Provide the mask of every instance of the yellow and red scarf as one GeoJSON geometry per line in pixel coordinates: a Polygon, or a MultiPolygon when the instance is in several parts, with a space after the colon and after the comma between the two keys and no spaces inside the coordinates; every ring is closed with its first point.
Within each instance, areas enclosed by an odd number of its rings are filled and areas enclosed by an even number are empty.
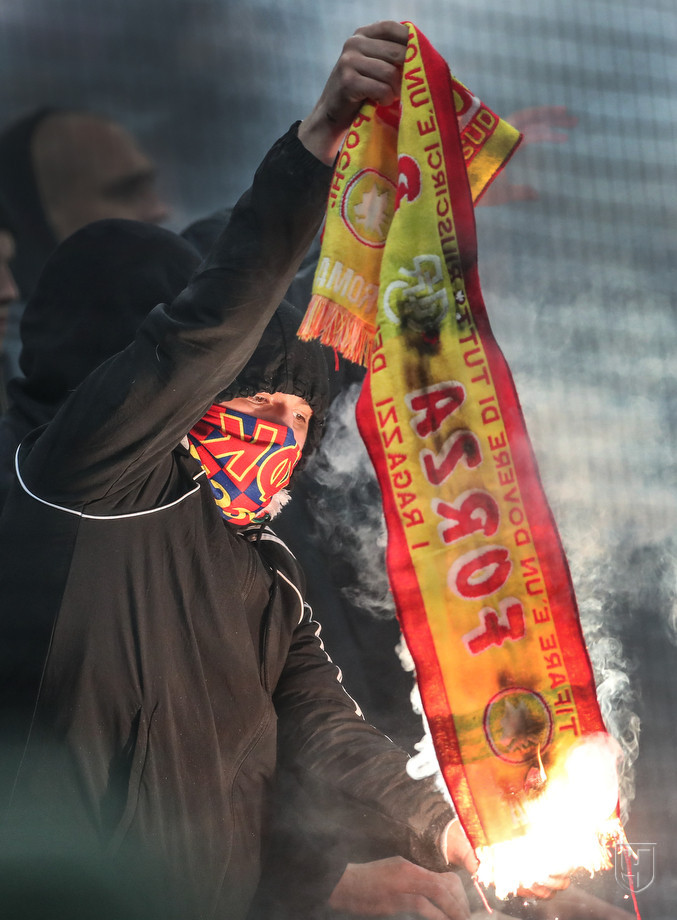
{"type": "Polygon", "coordinates": [[[473,205],[519,143],[519,135],[451,76],[445,62],[411,23],[400,104],[386,109],[364,104],[346,137],[336,165],[313,297],[299,335],[320,338],[350,359],[366,363],[369,370],[358,404],[358,423],[380,481],[388,529],[387,567],[403,633],[414,659],[424,707],[443,775],[473,847],[493,846],[523,833],[521,802],[533,786],[533,775],[551,775],[581,737],[604,731],[566,560],[540,480],[510,371],[492,333],[480,290],[473,205]]]}

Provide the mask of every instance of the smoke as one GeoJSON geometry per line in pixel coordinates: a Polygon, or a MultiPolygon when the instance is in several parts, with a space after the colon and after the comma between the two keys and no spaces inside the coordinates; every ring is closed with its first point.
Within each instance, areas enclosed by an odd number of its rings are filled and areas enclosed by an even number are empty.
{"type": "Polygon", "coordinates": [[[619,795],[622,821],[627,821],[631,804],[635,796],[635,776],[634,765],[639,752],[640,719],[635,711],[637,699],[636,690],[632,677],[635,668],[626,654],[616,624],[628,617],[630,604],[622,571],[621,547],[610,548],[599,543],[596,536],[589,535],[586,540],[581,539],[569,554],[569,562],[579,601],[579,611],[587,648],[593,668],[600,710],[607,729],[620,745],[622,754],[619,778],[619,795]]]}
{"type": "MultiPolygon", "coordinates": [[[[677,642],[675,597],[676,593],[677,553],[673,540],[654,541],[634,528],[620,528],[612,545],[602,549],[590,545],[570,554],[571,568],[581,605],[581,619],[588,649],[596,678],[598,696],[603,716],[608,729],[620,743],[624,757],[621,779],[621,807],[625,821],[635,794],[635,763],[640,751],[640,719],[634,710],[641,701],[641,690],[650,688],[652,668],[661,669],[661,662],[655,656],[656,646],[665,645],[665,638],[677,642]]],[[[655,701],[647,694],[643,707],[654,719],[658,718],[655,701]]],[[[652,752],[658,765],[660,752],[652,752]]]]}
{"type": "Polygon", "coordinates": [[[323,441],[308,467],[308,477],[313,480],[317,514],[315,518],[316,538],[324,544],[330,543],[347,568],[340,593],[354,606],[379,617],[394,618],[395,610],[385,566],[386,530],[379,489],[374,470],[356,426],[355,408],[360,389],[360,384],[353,384],[339,395],[332,404],[323,441]]]}
{"type": "Polygon", "coordinates": [[[677,548],[672,540],[665,542],[658,551],[659,565],[659,570],[661,574],[660,584],[664,602],[659,606],[663,616],[666,634],[673,644],[677,646],[677,548]]]}
{"type": "MultiPolygon", "coordinates": [[[[415,744],[416,754],[411,757],[407,764],[407,773],[414,779],[422,779],[431,776],[435,777],[436,787],[445,797],[449,803],[453,805],[449,791],[441,773],[428,723],[424,711],[418,683],[415,679],[410,698],[413,711],[421,717],[424,734],[420,740],[415,744]]],[[[415,664],[403,635],[396,649],[402,668],[407,672],[414,674],[415,670],[415,664]]]]}
{"type": "MultiPolygon", "coordinates": [[[[621,814],[625,822],[635,794],[635,763],[639,750],[640,721],[636,710],[636,689],[633,679],[634,666],[627,656],[619,625],[640,614],[643,594],[637,587],[637,562],[628,559],[629,547],[637,547],[638,536],[613,529],[607,517],[598,517],[594,528],[588,519],[565,513],[574,487],[566,481],[556,495],[563,526],[563,535],[579,605],[582,626],[595,677],[599,704],[606,727],[620,745],[623,755],[620,779],[621,814]]],[[[328,420],[326,435],[308,470],[317,487],[316,540],[331,542],[347,568],[342,593],[353,605],[380,617],[396,616],[385,568],[386,531],[376,476],[355,424],[355,405],[360,392],[357,383],[342,393],[333,404],[328,420]]],[[[408,768],[413,777],[437,775],[439,788],[448,796],[438,765],[422,707],[418,686],[414,684],[411,701],[414,712],[421,715],[423,734],[408,768]]],[[[662,594],[658,607],[669,612],[668,620],[673,638],[677,638],[677,610],[676,597],[677,557],[665,550],[660,559],[662,594]]],[[[397,650],[404,671],[414,672],[414,665],[403,638],[397,650]]],[[[567,460],[549,458],[551,468],[567,460]]],[[[542,400],[549,392],[542,388],[536,391],[542,400]]],[[[580,493],[575,507],[581,509],[580,493]]]]}

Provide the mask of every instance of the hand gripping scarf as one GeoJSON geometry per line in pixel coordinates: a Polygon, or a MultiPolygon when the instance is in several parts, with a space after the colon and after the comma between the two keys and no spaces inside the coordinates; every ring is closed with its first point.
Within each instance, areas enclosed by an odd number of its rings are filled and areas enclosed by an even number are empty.
{"type": "MultiPolygon", "coordinates": [[[[541,819],[532,813],[547,801],[545,793],[565,789],[563,810],[578,820],[583,791],[566,785],[568,757],[584,739],[599,738],[603,750],[607,741],[564,553],[540,482],[511,374],[491,332],[479,285],[473,205],[516,147],[520,136],[451,76],[445,62],[411,23],[403,75],[401,110],[364,105],[346,137],[336,165],[312,300],[299,335],[319,338],[369,368],[357,408],[359,426],[379,478],[388,530],[387,567],[401,627],[415,662],[418,682],[440,767],[464,827],[481,860],[481,876],[505,893],[530,880],[580,865],[581,843],[565,855],[549,851],[563,831],[553,810],[541,819]],[[505,844],[532,839],[539,821],[541,835],[534,848],[544,862],[523,851],[513,872],[505,844]]],[[[622,835],[614,814],[617,799],[614,755],[611,805],[587,838],[598,844],[592,869],[610,865],[605,843],[622,835]]]]}
{"type": "Polygon", "coordinates": [[[291,429],[286,426],[251,416],[214,404],[188,434],[189,450],[202,466],[210,482],[216,502],[225,518],[235,525],[245,525],[263,518],[266,509],[274,495],[286,486],[301,455],[301,450],[291,429]]]}

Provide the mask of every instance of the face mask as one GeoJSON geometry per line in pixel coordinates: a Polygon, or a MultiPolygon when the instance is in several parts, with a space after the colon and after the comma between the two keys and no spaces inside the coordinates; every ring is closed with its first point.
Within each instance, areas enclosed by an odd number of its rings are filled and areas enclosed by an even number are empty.
{"type": "Polygon", "coordinates": [[[188,434],[190,453],[200,462],[210,481],[216,502],[225,518],[234,524],[243,525],[263,518],[267,506],[275,494],[286,486],[302,454],[291,429],[286,426],[248,415],[214,404],[188,434]]]}

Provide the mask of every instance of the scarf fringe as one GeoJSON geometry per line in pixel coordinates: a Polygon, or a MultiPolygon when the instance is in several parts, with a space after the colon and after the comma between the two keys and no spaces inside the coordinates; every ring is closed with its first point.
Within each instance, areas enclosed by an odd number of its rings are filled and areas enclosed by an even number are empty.
{"type": "Polygon", "coordinates": [[[324,345],[334,348],[350,361],[366,366],[368,364],[377,327],[351,312],[347,308],[323,295],[313,294],[303,321],[298,331],[298,337],[305,341],[317,339],[324,345]]]}

